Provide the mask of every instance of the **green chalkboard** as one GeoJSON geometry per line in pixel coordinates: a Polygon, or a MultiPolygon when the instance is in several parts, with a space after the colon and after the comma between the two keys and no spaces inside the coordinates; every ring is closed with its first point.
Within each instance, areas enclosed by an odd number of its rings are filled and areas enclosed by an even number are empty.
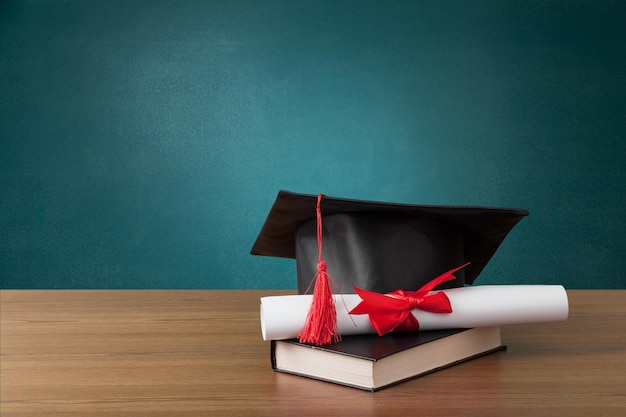
{"type": "Polygon", "coordinates": [[[626,288],[626,277],[620,261],[626,246],[626,171],[623,167],[626,142],[626,1],[424,1],[42,0],[0,0],[0,288],[296,288],[294,261],[250,256],[249,251],[279,189],[360,199],[411,203],[521,207],[531,212],[511,233],[476,284],[562,283],[569,288],[626,288]]]}

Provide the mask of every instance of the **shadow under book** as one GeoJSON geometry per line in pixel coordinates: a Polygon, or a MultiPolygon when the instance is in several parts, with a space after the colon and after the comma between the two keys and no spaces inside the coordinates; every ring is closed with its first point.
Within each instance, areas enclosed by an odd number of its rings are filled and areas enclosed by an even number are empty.
{"type": "Polygon", "coordinates": [[[433,330],[410,333],[391,333],[381,336],[374,334],[347,336],[340,342],[321,347],[299,342],[295,339],[271,341],[271,357],[273,370],[325,381],[370,391],[376,391],[404,381],[490,353],[507,348],[501,344],[500,327],[486,327],[484,328],[433,330]]]}

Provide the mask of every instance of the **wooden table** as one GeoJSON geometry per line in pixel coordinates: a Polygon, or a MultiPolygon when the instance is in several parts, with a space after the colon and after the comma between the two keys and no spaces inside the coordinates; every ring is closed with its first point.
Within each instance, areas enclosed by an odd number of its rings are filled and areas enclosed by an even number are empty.
{"type": "Polygon", "coordinates": [[[81,291],[10,291],[0,291],[1,417],[58,416],[186,416],[397,416],[626,416],[626,290],[570,290],[570,320],[563,322],[503,327],[503,339],[510,349],[471,361],[374,393],[271,371],[269,357],[269,342],[262,341],[259,324],[259,297],[289,293],[285,291],[81,291]]]}

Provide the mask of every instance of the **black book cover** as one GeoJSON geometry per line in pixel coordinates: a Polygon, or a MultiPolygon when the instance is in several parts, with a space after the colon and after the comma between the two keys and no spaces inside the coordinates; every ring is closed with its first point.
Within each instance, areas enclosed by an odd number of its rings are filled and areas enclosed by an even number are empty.
{"type": "Polygon", "coordinates": [[[382,336],[375,334],[369,334],[345,336],[340,342],[322,346],[315,346],[305,343],[301,343],[296,339],[289,339],[287,342],[299,345],[328,351],[369,360],[376,361],[396,353],[439,339],[456,334],[470,329],[446,329],[444,330],[432,330],[416,332],[408,332],[388,333],[382,336]]]}

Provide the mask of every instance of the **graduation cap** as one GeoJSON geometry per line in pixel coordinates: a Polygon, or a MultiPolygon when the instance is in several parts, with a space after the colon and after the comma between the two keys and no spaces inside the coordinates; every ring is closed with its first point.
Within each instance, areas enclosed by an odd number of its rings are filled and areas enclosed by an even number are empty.
{"type": "MultiPolygon", "coordinates": [[[[529,212],[523,209],[486,207],[417,205],[348,199],[324,196],[320,206],[323,219],[323,254],[328,273],[343,293],[353,293],[353,286],[372,291],[387,293],[398,289],[416,290],[440,274],[469,262],[468,266],[454,274],[456,279],[441,285],[437,289],[457,287],[473,283],[511,230],[529,212]]],[[[296,258],[299,293],[305,293],[316,273],[318,261],[316,209],[319,196],[280,191],[251,250],[252,255],[296,258]]]]}

